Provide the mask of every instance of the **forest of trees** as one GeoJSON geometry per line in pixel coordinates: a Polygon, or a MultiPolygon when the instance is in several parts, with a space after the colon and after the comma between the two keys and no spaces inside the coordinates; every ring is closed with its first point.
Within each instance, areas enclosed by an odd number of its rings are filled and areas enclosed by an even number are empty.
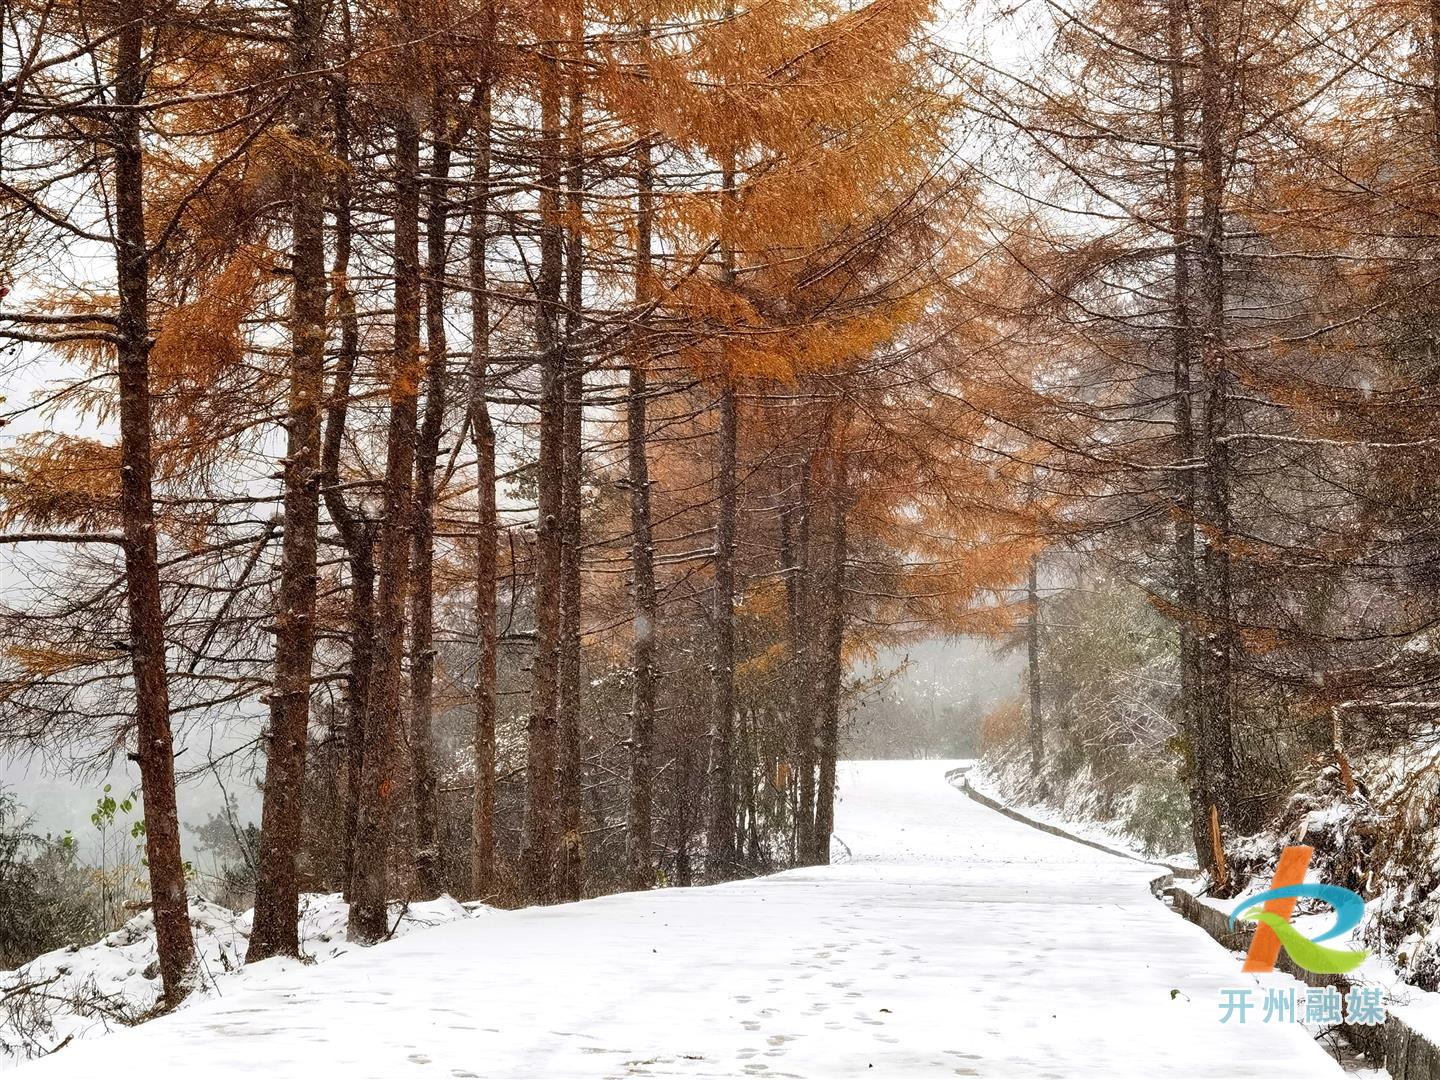
{"type": "Polygon", "coordinates": [[[953,78],[936,63],[926,2],[890,0],[848,11],[820,2],[675,10],[645,5],[187,1],[149,5],[5,1],[0,172],[4,342],[12,381],[0,509],[8,557],[0,734],[12,750],[77,760],[125,753],[139,766],[150,893],[168,997],[185,994],[190,947],[176,782],[216,767],[207,732],[240,728],[264,786],[250,959],[296,952],[299,893],[344,890],[354,941],[387,936],[387,900],[450,893],[497,903],[556,902],[620,888],[704,882],[828,859],[847,658],[878,645],[998,625],[1006,587],[1030,552],[1023,501],[1006,495],[1004,456],[978,453],[988,421],[963,403],[962,297],[973,180],[945,148],[957,118],[953,78]]]}
{"type": "Polygon", "coordinates": [[[1215,895],[1230,896],[1245,883],[1225,865],[1234,838],[1258,831],[1316,764],[1333,766],[1350,794],[1365,785],[1352,771],[1352,756],[1432,744],[1440,691],[1435,651],[1438,376],[1435,257],[1440,188],[1440,7],[1434,4],[1099,0],[1082,6],[1053,5],[1031,23],[1044,46],[1004,65],[975,55],[971,105],[1004,153],[985,166],[1007,213],[1002,244],[1013,266],[1000,347],[1031,373],[1029,402],[1000,418],[1029,436],[1041,530],[1072,573],[1029,626],[1032,676],[1027,710],[1032,759],[1041,769],[1047,728],[1077,756],[1173,769],[1188,800],[1191,843],[1215,895]],[[1164,642],[1135,602],[1163,616],[1164,642]],[[1060,648],[1047,665],[1042,640],[1060,648]]]}
{"type": "Polygon", "coordinates": [[[710,882],[829,859],[839,738],[856,662],[908,641],[1019,630],[1031,657],[1030,739],[1038,766],[1047,734],[1037,590],[1048,548],[1140,593],[1162,620],[1176,681],[1163,706],[1195,851],[1222,890],[1226,839],[1255,826],[1303,755],[1344,756],[1353,740],[1419,737],[1440,707],[1436,577],[1440,186],[1440,5],[1362,0],[1105,0],[942,12],[927,0],[732,0],[671,7],[642,0],[2,0],[0,35],[0,340],[8,395],[0,476],[0,740],[9,751],[79,762],[128,754],[139,769],[151,901],[168,999],[185,995],[191,951],[176,783],[216,768],[211,732],[248,733],[225,757],[250,761],[264,781],[249,959],[296,953],[300,893],[344,890],[353,941],[383,940],[389,900],[450,894],[499,904],[550,903],[626,888],[710,882]]]}

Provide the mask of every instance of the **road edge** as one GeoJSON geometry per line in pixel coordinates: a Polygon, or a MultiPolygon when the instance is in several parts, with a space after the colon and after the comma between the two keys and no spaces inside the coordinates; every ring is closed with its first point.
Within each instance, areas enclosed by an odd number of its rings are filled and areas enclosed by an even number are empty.
{"type": "MultiPolygon", "coordinates": [[[[1186,890],[1175,887],[1173,878],[1195,876],[1193,871],[1161,862],[1152,862],[1034,819],[977,791],[968,783],[969,766],[948,770],[946,780],[967,797],[1003,815],[1038,830],[1131,861],[1167,869],[1149,883],[1152,893],[1183,919],[1192,923],[1229,951],[1242,951],[1248,947],[1251,930],[1229,925],[1224,913],[1207,905],[1186,890]]],[[[1440,1046],[1391,1012],[1383,1025],[1338,1025],[1349,1045],[1363,1052],[1371,1062],[1381,1063],[1393,1080],[1440,1080],[1440,1046]]],[[[1334,985],[1347,995],[1352,983],[1340,976],[1317,975],[1302,970],[1282,954],[1276,966],[1310,986],[1334,985]]]]}
{"type": "Polygon", "coordinates": [[[1108,854],[1147,866],[1162,867],[1167,871],[1166,877],[1194,877],[1194,870],[1187,867],[1180,867],[1158,860],[1145,859],[1134,854],[1075,834],[1052,824],[1040,821],[1008,806],[976,790],[968,781],[969,766],[963,766],[948,771],[945,776],[948,782],[973,800],[1003,815],[1036,829],[1108,854]]]}

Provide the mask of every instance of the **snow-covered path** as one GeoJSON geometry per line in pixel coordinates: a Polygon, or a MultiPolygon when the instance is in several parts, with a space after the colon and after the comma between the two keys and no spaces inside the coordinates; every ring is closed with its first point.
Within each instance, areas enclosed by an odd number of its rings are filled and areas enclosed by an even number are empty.
{"type": "Polygon", "coordinates": [[[1341,1072],[1298,1025],[1219,1023],[1219,988],[1252,985],[1230,954],[1150,897],[1151,869],[1028,829],[969,800],[945,783],[946,762],[843,764],[837,833],[852,855],[837,865],[712,888],[629,894],[558,907],[502,913],[429,930],[316,967],[284,966],[248,977],[244,988],[136,1029],[68,1048],[20,1072],[33,1077],[264,1078],[271,1080],[670,1076],[711,1077],[1107,1077],[1320,1078],[1341,1072]]]}

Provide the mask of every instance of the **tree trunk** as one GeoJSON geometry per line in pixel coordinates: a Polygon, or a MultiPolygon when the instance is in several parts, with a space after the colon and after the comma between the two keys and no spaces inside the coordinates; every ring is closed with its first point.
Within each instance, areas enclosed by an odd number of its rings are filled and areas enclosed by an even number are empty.
{"type": "Polygon", "coordinates": [[[689,739],[683,736],[676,762],[674,789],[672,793],[674,812],[672,819],[676,824],[675,864],[675,885],[684,888],[693,885],[692,834],[695,822],[692,813],[693,805],[690,794],[698,779],[696,775],[696,752],[689,739]]]}
{"type": "Polygon", "coordinates": [[[710,794],[710,819],[707,837],[707,870],[712,880],[720,880],[733,875],[736,854],[734,752],[735,671],[734,603],[735,599],[734,559],[737,535],[738,499],[737,403],[734,388],[727,378],[719,400],[718,463],[717,467],[719,491],[715,537],[714,576],[711,619],[713,635],[710,794]]]}
{"type": "MultiPolygon", "coordinates": [[[[723,337],[721,342],[722,384],[719,403],[718,464],[719,493],[715,534],[714,579],[711,613],[713,640],[710,746],[711,762],[709,792],[710,816],[707,832],[707,870],[712,880],[731,876],[736,858],[734,757],[735,673],[735,643],[734,624],[735,578],[734,563],[738,531],[738,416],[733,372],[728,369],[723,337]]],[[[722,161],[719,252],[721,284],[731,292],[736,286],[736,254],[734,248],[735,211],[738,199],[735,149],[727,148],[722,161]]],[[[724,11],[726,18],[734,16],[734,0],[726,0],[724,11]]]]}
{"type": "Polygon", "coordinates": [[[1031,776],[1039,778],[1043,768],[1044,746],[1044,732],[1041,696],[1039,649],[1040,645],[1040,623],[1037,579],[1039,556],[1032,556],[1029,563],[1027,586],[1028,615],[1027,620],[1027,673],[1029,708],[1028,729],[1031,776]]]}
{"type": "MultiPolygon", "coordinates": [[[[341,342],[328,406],[321,455],[321,490],[328,513],[342,540],[350,571],[349,596],[349,666],[346,688],[344,848],[340,876],[347,900],[351,899],[358,808],[363,770],[364,728],[369,708],[373,642],[373,609],[375,596],[374,527],[349,506],[340,487],[339,466],[355,369],[359,358],[359,323],[354,294],[349,285],[349,266],[354,236],[349,171],[341,170],[335,178],[335,258],[333,274],[341,342]]],[[[332,79],[336,158],[343,163],[351,161],[349,87],[343,73],[332,79]]],[[[348,3],[338,5],[345,56],[349,57],[351,35],[348,3]]]]}
{"type": "Polygon", "coordinates": [[[583,65],[583,4],[572,13],[572,65],[567,126],[565,272],[566,279],[563,468],[561,531],[561,625],[559,673],[560,795],[563,842],[559,894],[566,900],[580,900],[584,886],[584,858],[582,839],[583,748],[580,722],[582,679],[581,630],[581,521],[584,352],[582,343],[584,290],[583,201],[583,165],[584,103],[582,77],[583,65]]]}
{"type": "Polygon", "coordinates": [[[353,900],[354,860],[358,827],[358,814],[364,772],[365,730],[370,708],[374,626],[375,577],[373,530],[367,525],[364,529],[364,538],[350,557],[349,615],[351,634],[347,697],[348,713],[345,752],[346,763],[345,848],[341,869],[344,894],[347,901],[353,900]]]}
{"type": "Polygon", "coordinates": [[[627,456],[632,535],[631,554],[633,618],[632,667],[633,689],[630,722],[630,773],[626,853],[628,885],[634,889],[650,888],[655,880],[652,858],[653,832],[653,753],[656,699],[656,635],[659,617],[655,578],[647,447],[648,433],[646,306],[650,302],[653,231],[653,170],[648,133],[637,146],[637,239],[634,296],[640,311],[640,342],[630,363],[627,403],[627,456]]]}
{"type": "Polygon", "coordinates": [[[452,150],[449,137],[445,87],[437,85],[432,112],[434,135],[427,201],[425,303],[427,359],[425,408],[416,448],[416,462],[411,617],[411,690],[410,744],[416,829],[414,863],[420,897],[431,899],[442,892],[438,831],[437,785],[433,749],[433,687],[435,660],[433,620],[433,574],[435,529],[436,471],[447,402],[448,366],[445,314],[446,231],[452,150]]]}
{"type": "Polygon", "coordinates": [[[1201,187],[1201,226],[1198,258],[1200,299],[1201,363],[1205,386],[1196,440],[1203,467],[1201,514],[1204,525],[1204,551],[1199,564],[1202,575],[1199,589],[1205,621],[1200,668],[1202,679],[1196,753],[1205,801],[1217,810],[1223,824],[1232,812],[1234,771],[1232,733],[1234,642],[1228,538],[1230,529],[1228,449],[1224,437],[1228,427],[1228,369],[1224,335],[1224,258],[1225,114],[1229,90],[1223,61],[1222,24],[1219,0],[1203,0],[1200,6],[1200,52],[1201,126],[1199,152],[1201,187]]]}
{"type": "MultiPolygon", "coordinates": [[[[530,713],[527,726],[527,797],[525,815],[524,871],[527,896],[537,903],[551,903],[557,898],[560,832],[557,790],[558,719],[557,711],[560,632],[561,518],[563,497],[564,349],[559,329],[563,249],[559,194],[561,176],[560,95],[554,32],[541,35],[546,44],[540,58],[540,145],[539,156],[540,264],[536,301],[536,336],[541,372],[538,502],[533,581],[536,633],[530,713]]],[[[541,22],[554,26],[553,0],[546,0],[547,11],[541,22]]]]}
{"type": "MultiPolygon", "coordinates": [[[[275,635],[274,684],[270,694],[267,757],[253,927],[246,955],[247,963],[278,955],[299,956],[299,889],[297,865],[302,833],[304,785],[315,625],[322,408],[326,331],[323,174],[312,159],[302,156],[291,174],[292,258],[293,295],[291,317],[292,354],[284,470],[284,530],[275,635]]],[[[320,0],[299,0],[295,7],[291,69],[300,81],[292,97],[292,124],[297,141],[313,145],[319,133],[324,98],[315,75],[324,12],[320,0]]]]}
{"type": "Polygon", "coordinates": [[[740,841],[737,847],[742,851],[746,867],[753,872],[757,871],[763,866],[763,856],[758,814],[759,800],[757,796],[757,785],[759,778],[766,775],[760,764],[759,734],[760,716],[753,710],[748,709],[742,734],[744,742],[743,767],[741,771],[743,778],[743,792],[739,808],[739,821],[737,828],[740,841]]]}
{"type": "Polygon", "coordinates": [[[808,859],[812,844],[815,814],[815,744],[813,668],[814,664],[809,613],[814,596],[811,584],[810,523],[813,458],[808,457],[795,467],[795,501],[792,505],[793,522],[786,533],[793,552],[787,562],[787,614],[792,655],[791,690],[792,733],[796,767],[795,856],[801,863],[808,859]]]}
{"type": "MultiPolygon", "coordinates": [[[[1195,461],[1192,372],[1193,297],[1190,277],[1192,240],[1187,152],[1189,135],[1188,106],[1185,87],[1184,34],[1187,19],[1183,0],[1169,0],[1167,23],[1167,48],[1171,123],[1170,230],[1173,248],[1172,344],[1174,393],[1175,461],[1185,467],[1195,461]]],[[[1201,685],[1199,648],[1194,627],[1199,615],[1196,570],[1196,487],[1193,469],[1181,467],[1176,474],[1176,521],[1174,530],[1179,676],[1179,725],[1187,748],[1185,770],[1190,800],[1192,840],[1200,868],[1214,871],[1206,794],[1208,783],[1201,775],[1199,755],[1201,706],[1197,698],[1201,685]]]]}
{"type": "Polygon", "coordinates": [[[366,721],[363,772],[357,818],[354,873],[348,931],[351,941],[374,943],[388,934],[388,862],[395,748],[400,725],[401,690],[411,543],[418,386],[420,372],[419,341],[420,274],[419,269],[419,152],[416,125],[408,110],[396,112],[394,249],[395,297],[393,369],[390,378],[390,404],[383,514],[379,543],[375,649],[369,713],[366,721]]]}
{"type": "Polygon", "coordinates": [[[831,450],[830,473],[830,526],[826,556],[827,574],[823,624],[821,706],[816,742],[819,775],[816,794],[815,825],[809,861],[815,865],[824,865],[830,862],[830,841],[833,830],[839,723],[843,677],[843,645],[845,621],[845,569],[847,540],[848,490],[846,453],[840,446],[834,445],[831,450]]]}
{"type": "Polygon", "coordinates": [[[497,665],[497,602],[498,534],[496,495],[495,435],[486,399],[490,321],[486,262],[492,128],[490,75],[486,73],[476,95],[476,154],[470,242],[471,338],[469,402],[471,429],[477,456],[476,598],[477,668],[474,691],[475,794],[472,851],[472,892],[481,900],[494,894],[496,886],[495,852],[497,665]]]}
{"type": "Polygon", "coordinates": [[[114,119],[116,267],[119,297],[117,358],[121,446],[120,502],[137,728],[137,751],[146,826],[145,845],[164,999],[168,1005],[176,1005],[189,993],[194,953],[181,848],[169,707],[166,644],[152,486],[153,471],[150,381],[149,268],[145,227],[143,145],[140,122],[145,80],[143,48],[144,22],[138,15],[123,25],[117,36],[114,119]]]}

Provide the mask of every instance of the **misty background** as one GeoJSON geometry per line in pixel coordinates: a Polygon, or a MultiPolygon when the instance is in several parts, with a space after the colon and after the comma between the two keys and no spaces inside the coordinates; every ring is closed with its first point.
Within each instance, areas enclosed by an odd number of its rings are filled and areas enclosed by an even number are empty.
{"type": "MultiPolygon", "coordinates": [[[[980,722],[989,711],[1019,693],[1024,652],[1004,649],[979,638],[935,639],[884,651],[852,666],[848,677],[857,685],[842,730],[842,758],[976,757],[980,722]]],[[[89,819],[107,783],[117,798],[139,789],[139,769],[120,752],[97,760],[0,753],[0,787],[16,796],[36,833],[71,833],[82,857],[94,854],[100,835],[89,819]]],[[[264,721],[264,710],[257,705],[253,719],[208,724],[194,723],[177,733],[177,768],[187,775],[178,788],[186,857],[196,857],[195,827],[224,812],[227,798],[232,799],[239,825],[260,820],[260,768],[252,747],[264,721]]]]}

